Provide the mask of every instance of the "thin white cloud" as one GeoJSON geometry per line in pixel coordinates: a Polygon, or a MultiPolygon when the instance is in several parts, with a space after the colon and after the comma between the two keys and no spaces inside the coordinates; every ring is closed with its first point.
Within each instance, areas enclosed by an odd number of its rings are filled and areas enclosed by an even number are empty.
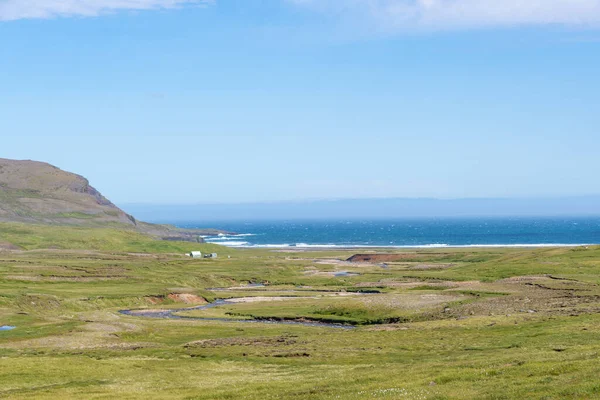
{"type": "Polygon", "coordinates": [[[333,13],[338,16],[366,19],[380,28],[397,30],[432,29],[451,29],[489,27],[549,25],[600,26],[600,0],[285,0],[295,5],[333,13]]]}
{"type": "Polygon", "coordinates": [[[0,0],[0,21],[6,21],[24,19],[45,19],[58,17],[77,16],[96,16],[121,10],[145,10],[174,8],[186,5],[204,5],[213,3],[214,0],[0,0]]]}

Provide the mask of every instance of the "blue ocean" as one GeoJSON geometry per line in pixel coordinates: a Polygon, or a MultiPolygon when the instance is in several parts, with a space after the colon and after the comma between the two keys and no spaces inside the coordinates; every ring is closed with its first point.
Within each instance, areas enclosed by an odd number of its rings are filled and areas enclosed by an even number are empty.
{"type": "MultiPolygon", "coordinates": [[[[350,247],[481,247],[508,246],[538,247],[558,245],[585,245],[600,244],[600,217],[555,218],[460,218],[377,220],[291,221],[211,222],[209,226],[236,234],[205,237],[205,241],[233,247],[264,247],[268,248],[291,247],[323,248],[350,247]]],[[[207,223],[178,223],[178,227],[197,228],[206,227],[207,223]]]]}

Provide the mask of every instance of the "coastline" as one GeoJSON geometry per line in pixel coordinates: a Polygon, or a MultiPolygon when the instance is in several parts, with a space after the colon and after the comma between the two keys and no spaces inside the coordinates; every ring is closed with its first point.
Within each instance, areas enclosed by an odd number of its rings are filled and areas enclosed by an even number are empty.
{"type": "Polygon", "coordinates": [[[599,246],[600,244],[544,244],[482,244],[460,245],[435,244],[425,245],[388,246],[376,245],[334,245],[306,244],[291,245],[285,244],[249,245],[233,245],[226,243],[221,243],[209,242],[227,247],[243,249],[283,249],[290,250],[297,249],[301,250],[316,249],[329,249],[342,250],[346,249],[350,250],[361,249],[441,249],[447,248],[450,249],[473,248],[529,248],[571,248],[582,247],[599,246]]]}
{"type": "Polygon", "coordinates": [[[529,244],[525,243],[517,244],[435,244],[409,245],[368,245],[358,244],[354,245],[340,244],[309,244],[305,243],[289,244],[253,244],[246,242],[208,241],[206,243],[216,244],[231,248],[246,249],[283,249],[290,250],[297,249],[301,250],[314,249],[338,249],[342,250],[347,249],[408,249],[442,249],[446,248],[450,249],[479,248],[570,248],[582,247],[600,246],[600,244],[590,243],[541,243],[529,244]]]}
{"type": "MultiPolygon", "coordinates": [[[[218,228],[239,233],[234,235],[228,234],[212,235],[205,238],[206,242],[234,248],[277,249],[355,249],[359,248],[382,249],[489,248],[535,248],[592,246],[600,244],[600,217],[583,218],[536,218],[522,219],[510,218],[485,218],[437,219],[345,221],[341,220],[301,221],[224,222],[216,224],[218,228]]],[[[190,223],[180,227],[195,227],[199,225],[190,223]]]]}

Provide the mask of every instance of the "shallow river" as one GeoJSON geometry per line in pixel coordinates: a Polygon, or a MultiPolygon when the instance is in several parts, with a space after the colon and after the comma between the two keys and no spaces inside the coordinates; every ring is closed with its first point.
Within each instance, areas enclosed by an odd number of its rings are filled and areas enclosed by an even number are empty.
{"type": "Polygon", "coordinates": [[[121,314],[138,317],[165,319],[198,320],[205,321],[237,322],[240,323],[261,323],[287,325],[295,325],[315,327],[324,327],[342,329],[353,329],[353,326],[340,324],[307,321],[256,319],[235,319],[221,318],[199,317],[192,317],[177,315],[177,313],[181,312],[197,310],[203,310],[224,305],[234,305],[240,303],[235,299],[217,300],[206,305],[186,308],[158,310],[125,310],[119,311],[121,314]]]}

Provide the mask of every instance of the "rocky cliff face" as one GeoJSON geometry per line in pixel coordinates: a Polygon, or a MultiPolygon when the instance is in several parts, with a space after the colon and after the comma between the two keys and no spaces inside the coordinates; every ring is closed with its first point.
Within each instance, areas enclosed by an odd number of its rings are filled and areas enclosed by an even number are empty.
{"type": "Polygon", "coordinates": [[[14,222],[82,226],[108,226],[115,225],[125,228],[133,229],[163,238],[197,241],[199,235],[207,232],[201,231],[182,230],[168,226],[142,223],[116,206],[106,198],[83,177],[60,169],[49,164],[35,161],[19,161],[0,158],[0,222],[14,222]]]}

